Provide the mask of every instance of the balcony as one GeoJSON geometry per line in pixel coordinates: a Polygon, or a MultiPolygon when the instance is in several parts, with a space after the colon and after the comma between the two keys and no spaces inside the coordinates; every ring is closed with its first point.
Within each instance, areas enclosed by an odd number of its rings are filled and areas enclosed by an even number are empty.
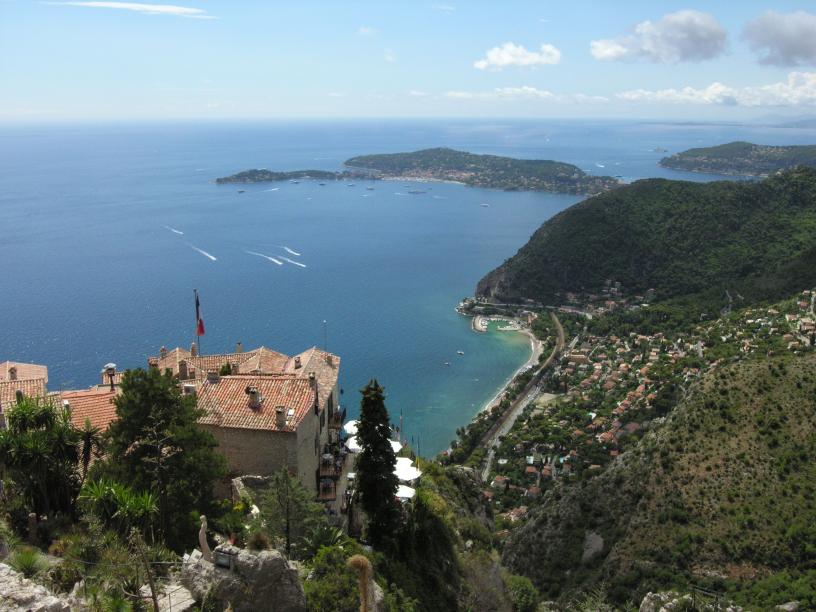
{"type": "Polygon", "coordinates": [[[318,475],[319,479],[329,478],[335,480],[340,477],[342,469],[342,463],[338,464],[340,460],[333,455],[329,454],[325,454],[321,459],[318,471],[318,475]]]}
{"type": "Polygon", "coordinates": [[[337,486],[333,479],[322,479],[319,486],[317,500],[323,502],[335,501],[337,498],[337,486]]]}
{"type": "Polygon", "coordinates": [[[338,430],[341,429],[344,422],[346,418],[346,412],[345,408],[339,408],[333,412],[329,419],[329,428],[338,430]]]}

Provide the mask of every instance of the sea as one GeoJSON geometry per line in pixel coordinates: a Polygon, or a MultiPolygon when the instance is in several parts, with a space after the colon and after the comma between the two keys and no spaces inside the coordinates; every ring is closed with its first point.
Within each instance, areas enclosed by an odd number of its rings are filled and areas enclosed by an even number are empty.
{"type": "Polygon", "coordinates": [[[189,346],[195,338],[194,289],[199,292],[206,333],[200,340],[203,353],[231,352],[239,340],[246,349],[263,345],[290,355],[315,345],[341,356],[341,402],[352,419],[359,411],[360,389],[373,378],[384,387],[390,417],[417,452],[428,457],[441,451],[530,356],[529,339],[518,333],[494,331],[478,335],[454,309],[483,275],[515,253],[544,221],[583,198],[577,196],[478,189],[455,184],[384,181],[272,183],[218,186],[213,179],[250,168],[336,170],[351,156],[444,146],[480,153],[564,161],[596,174],[617,175],[627,182],[651,176],[702,181],[726,178],[665,170],[657,164],[662,156],[690,148],[740,140],[771,144],[811,144],[816,138],[814,131],[753,125],[599,121],[422,121],[198,122],[30,124],[0,125],[0,358],[48,365],[50,390],[83,388],[100,382],[100,370],[111,361],[120,369],[140,367],[162,347],[189,346]]]}

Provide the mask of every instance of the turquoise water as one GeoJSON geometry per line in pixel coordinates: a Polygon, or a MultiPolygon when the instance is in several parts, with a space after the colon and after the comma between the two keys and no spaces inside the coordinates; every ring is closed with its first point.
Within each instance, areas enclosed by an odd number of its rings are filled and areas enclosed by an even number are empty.
{"type": "Polygon", "coordinates": [[[357,390],[374,377],[385,387],[390,413],[426,455],[438,452],[529,356],[528,339],[514,333],[476,334],[453,309],[460,298],[472,294],[479,277],[516,252],[543,221],[579,199],[571,196],[481,190],[450,184],[423,185],[388,182],[319,185],[311,182],[248,185],[244,188],[214,185],[213,178],[251,167],[335,169],[349,156],[444,145],[480,152],[558,159],[578,164],[587,170],[627,176],[690,176],[657,168],[656,145],[678,149],[742,138],[763,142],[806,140],[802,132],[626,124],[379,123],[164,124],[0,127],[0,255],[4,281],[0,286],[0,358],[48,364],[50,389],[81,388],[98,382],[101,366],[110,360],[122,367],[139,367],[162,346],[190,345],[194,331],[193,288],[199,289],[208,334],[202,339],[204,352],[230,351],[240,339],[246,348],[262,344],[290,354],[324,342],[324,319],[329,350],[342,356],[343,403],[354,416],[359,400],[357,390]],[[410,189],[426,189],[423,195],[403,195],[410,189]],[[282,266],[248,251],[280,259],[282,266]]]}

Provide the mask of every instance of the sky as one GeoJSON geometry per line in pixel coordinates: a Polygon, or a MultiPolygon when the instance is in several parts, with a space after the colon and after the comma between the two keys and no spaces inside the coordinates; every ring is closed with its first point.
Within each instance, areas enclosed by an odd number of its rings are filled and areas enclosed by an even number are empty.
{"type": "Polygon", "coordinates": [[[643,118],[689,120],[749,120],[763,117],[816,115],[816,3],[803,0],[677,2],[657,0],[595,1],[434,0],[324,1],[183,0],[142,2],[0,0],[0,121],[82,120],[500,117],[519,118],[643,118]]]}

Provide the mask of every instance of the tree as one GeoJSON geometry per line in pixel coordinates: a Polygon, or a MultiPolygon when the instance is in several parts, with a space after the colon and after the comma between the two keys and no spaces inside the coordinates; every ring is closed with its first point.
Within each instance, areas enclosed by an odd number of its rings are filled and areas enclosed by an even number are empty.
{"type": "Polygon", "coordinates": [[[107,434],[107,456],[97,470],[92,470],[95,479],[106,478],[128,485],[135,492],[153,492],[158,503],[158,533],[170,548],[181,550],[194,543],[200,514],[212,514],[214,509],[213,484],[226,473],[225,460],[215,452],[217,444],[212,435],[198,427],[197,420],[202,413],[196,406],[194,397],[181,395],[177,380],[169,373],[162,373],[152,368],[148,370],[137,369],[125,372],[120,386],[121,392],[115,401],[118,419],[111,424],[107,434]]]}
{"type": "Polygon", "coordinates": [[[396,458],[390,442],[391,431],[388,414],[384,403],[383,388],[373,379],[362,391],[360,419],[357,435],[361,448],[357,464],[358,495],[362,506],[368,518],[368,536],[372,545],[380,548],[390,546],[399,527],[400,511],[396,497],[398,480],[394,473],[396,458]]]}
{"type": "Polygon", "coordinates": [[[25,398],[7,413],[7,429],[0,431],[0,464],[21,493],[28,510],[45,515],[55,512],[73,513],[76,495],[79,489],[77,466],[79,459],[79,436],[66,413],[49,402],[39,399],[25,398]]]}
{"type": "Polygon", "coordinates": [[[303,487],[299,480],[283,468],[272,476],[270,487],[263,499],[261,509],[269,534],[275,538],[283,540],[287,556],[292,556],[292,543],[298,543],[320,524],[323,514],[323,508],[314,501],[314,494],[303,487]]]}
{"type": "Polygon", "coordinates": [[[80,432],[80,439],[81,483],[85,482],[92,457],[99,458],[102,453],[102,436],[99,428],[91,426],[90,419],[86,418],[83,428],[80,432]]]}

